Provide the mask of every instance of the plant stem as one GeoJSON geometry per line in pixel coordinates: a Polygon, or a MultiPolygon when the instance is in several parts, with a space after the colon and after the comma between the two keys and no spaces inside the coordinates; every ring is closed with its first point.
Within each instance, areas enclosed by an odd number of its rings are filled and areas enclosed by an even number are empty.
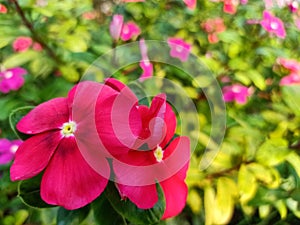
{"type": "Polygon", "coordinates": [[[38,34],[34,29],[33,25],[32,24],[26,17],[24,13],[17,0],[10,0],[15,6],[17,14],[20,16],[22,21],[24,25],[28,28],[32,35],[32,38],[37,42],[45,49],[48,54],[55,62],[59,63],[60,61],[56,54],[55,53],[46,43],[38,34]]]}

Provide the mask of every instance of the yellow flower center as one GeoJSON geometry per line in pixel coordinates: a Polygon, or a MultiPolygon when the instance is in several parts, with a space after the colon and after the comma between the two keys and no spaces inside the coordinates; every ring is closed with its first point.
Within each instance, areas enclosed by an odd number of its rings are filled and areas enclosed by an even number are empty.
{"type": "Polygon", "coordinates": [[[157,162],[162,162],[163,160],[163,158],[164,152],[160,146],[157,146],[156,150],[154,151],[154,155],[156,159],[157,162]]]}
{"type": "Polygon", "coordinates": [[[68,137],[73,136],[73,135],[76,130],[76,123],[72,121],[64,123],[62,127],[61,132],[64,137],[68,137]]]}

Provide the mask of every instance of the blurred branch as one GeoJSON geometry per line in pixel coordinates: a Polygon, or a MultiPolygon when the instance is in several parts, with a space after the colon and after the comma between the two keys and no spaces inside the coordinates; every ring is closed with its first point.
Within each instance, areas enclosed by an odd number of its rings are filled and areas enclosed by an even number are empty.
{"type": "Polygon", "coordinates": [[[34,29],[33,25],[26,17],[24,13],[17,0],[10,0],[15,6],[17,14],[20,16],[23,23],[30,31],[32,35],[32,38],[37,42],[45,49],[48,54],[55,62],[59,63],[60,61],[59,59],[55,53],[46,43],[38,34],[34,29]]]}

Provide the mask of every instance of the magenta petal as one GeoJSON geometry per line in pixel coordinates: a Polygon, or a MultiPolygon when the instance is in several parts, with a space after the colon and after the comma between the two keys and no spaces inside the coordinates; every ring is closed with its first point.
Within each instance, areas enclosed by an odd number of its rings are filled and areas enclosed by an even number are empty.
{"type": "MultiPolygon", "coordinates": [[[[81,155],[74,138],[63,138],[57,150],[46,169],[42,179],[41,188],[41,196],[43,200],[49,204],[59,205],[69,210],[73,210],[84,206],[88,204],[98,197],[102,193],[106,186],[108,181],[93,170],[86,162],[81,155]]],[[[109,171],[109,166],[107,162],[103,167],[106,167],[109,171]]]]}
{"type": "Polygon", "coordinates": [[[61,138],[60,131],[54,132],[48,132],[36,135],[28,139],[20,145],[15,155],[15,159],[11,167],[10,172],[11,180],[15,181],[16,180],[22,180],[30,178],[40,173],[47,165],[54,152],[58,145],[61,138]]]}
{"type": "Polygon", "coordinates": [[[155,184],[151,185],[143,186],[129,186],[118,184],[117,184],[120,194],[122,198],[127,198],[135,204],[138,208],[143,209],[148,209],[153,207],[158,200],[158,195],[155,184]]]}
{"type": "MultiPolygon", "coordinates": [[[[112,96],[106,99],[99,95],[96,108],[96,125],[99,136],[101,140],[111,153],[114,154],[126,153],[133,147],[138,135],[141,131],[142,125],[140,115],[137,108],[137,98],[127,86],[123,86],[117,83],[114,87],[120,91],[116,96],[112,96]]],[[[109,86],[105,85],[106,88],[113,90],[109,86]]],[[[110,79],[110,85],[112,80],[110,79]]]]}
{"type": "Polygon", "coordinates": [[[69,121],[69,114],[67,102],[66,98],[55,98],[39,105],[32,110],[17,123],[17,129],[21,132],[28,134],[35,134],[50,130],[61,128],[64,123],[69,121]]]}
{"type": "Polygon", "coordinates": [[[181,212],[184,207],[186,203],[187,196],[188,190],[187,186],[184,181],[185,180],[179,179],[176,175],[160,183],[162,187],[165,196],[166,202],[166,208],[162,218],[163,219],[169,218],[177,215],[181,212]]]}
{"type": "Polygon", "coordinates": [[[171,106],[167,103],[166,106],[166,111],[164,120],[166,125],[166,132],[165,137],[161,144],[160,145],[161,147],[165,147],[173,137],[175,133],[176,127],[176,116],[171,106]]]}

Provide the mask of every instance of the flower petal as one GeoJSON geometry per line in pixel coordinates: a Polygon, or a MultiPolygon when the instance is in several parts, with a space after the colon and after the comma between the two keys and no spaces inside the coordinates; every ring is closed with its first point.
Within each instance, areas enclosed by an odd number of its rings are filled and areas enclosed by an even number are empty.
{"type": "Polygon", "coordinates": [[[120,194],[122,198],[127,198],[135,204],[138,208],[143,209],[148,209],[153,207],[158,200],[158,195],[155,184],[151,185],[143,186],[129,186],[125,185],[117,184],[120,194]]]}
{"type": "Polygon", "coordinates": [[[166,202],[166,208],[162,218],[163,219],[169,218],[175,216],[181,212],[184,207],[186,203],[187,196],[188,190],[187,186],[184,181],[175,175],[175,176],[172,177],[160,183],[162,187],[165,196],[166,202]]]}
{"type": "Polygon", "coordinates": [[[15,155],[15,159],[11,167],[10,172],[11,180],[15,181],[16,180],[22,180],[30,178],[40,173],[47,165],[59,143],[61,136],[59,130],[54,132],[47,132],[40,134],[34,136],[28,139],[20,145],[15,155]]]}
{"type": "MultiPolygon", "coordinates": [[[[100,138],[104,145],[108,149],[111,154],[117,154],[126,153],[133,147],[136,140],[142,128],[141,118],[137,108],[137,98],[127,86],[123,86],[118,83],[113,87],[120,91],[116,96],[112,96],[106,99],[99,95],[97,102],[96,111],[96,124],[98,133],[100,138]]],[[[111,88],[106,85],[105,86],[107,88],[111,88]]],[[[110,79],[110,85],[112,80],[110,79]]]]}
{"type": "MultiPolygon", "coordinates": [[[[62,140],[57,150],[46,169],[41,182],[41,196],[43,200],[49,204],[59,205],[69,210],[73,210],[87,205],[100,195],[106,187],[108,180],[104,178],[93,170],[86,162],[81,155],[76,143],[75,138],[71,137],[62,139],[62,140]]],[[[107,161],[103,166],[109,171],[110,169],[107,161]]]]}
{"type": "Polygon", "coordinates": [[[17,129],[21,132],[28,134],[35,134],[43,132],[49,130],[57,129],[61,127],[64,123],[69,121],[69,113],[67,103],[67,98],[55,98],[39,105],[32,110],[19,121],[17,125],[17,129]]]}

